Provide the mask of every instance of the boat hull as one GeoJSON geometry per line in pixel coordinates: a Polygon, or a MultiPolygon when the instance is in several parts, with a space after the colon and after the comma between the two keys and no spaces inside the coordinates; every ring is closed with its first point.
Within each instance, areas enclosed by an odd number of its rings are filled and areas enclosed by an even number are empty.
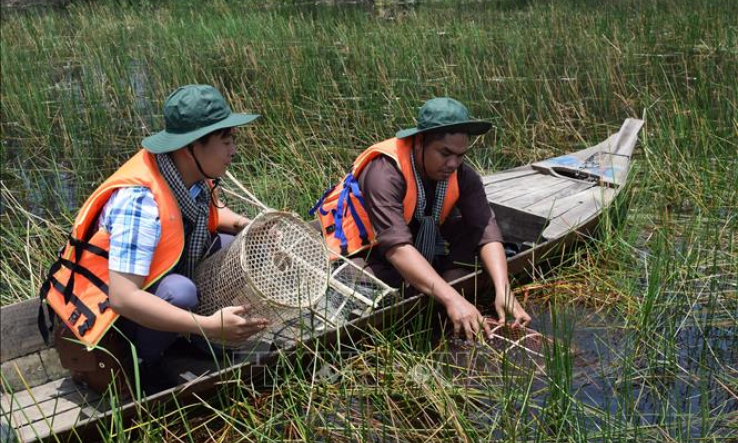
{"type": "MultiPolygon", "coordinates": [[[[128,423],[145,410],[173,404],[173,395],[180,406],[210,395],[223,387],[221,381],[239,377],[247,381],[266,379],[270,368],[287,355],[298,358],[297,347],[349,349],[373,331],[401,327],[418,320],[418,313],[428,313],[429,297],[422,295],[415,295],[356,319],[336,329],[323,332],[304,341],[281,349],[265,348],[255,359],[220,369],[210,361],[197,361],[186,356],[172,357],[173,362],[180,358],[178,371],[184,382],[179,386],[136,401],[129,401],[113,409],[106,400],[84,388],[74,385],[60,366],[53,346],[44,346],[36,328],[37,300],[31,300],[5,307],[1,309],[3,386],[1,399],[3,433],[10,425],[20,441],[44,440],[53,436],[53,441],[96,441],[114,414],[117,420],[128,423]]],[[[495,212],[504,237],[520,251],[508,258],[508,273],[522,278],[538,276],[543,263],[558,260],[578,242],[591,236],[609,207],[613,206],[627,181],[631,157],[642,121],[629,118],[617,133],[598,145],[569,154],[483,177],[489,203],[495,212]]],[[[478,276],[478,272],[457,280],[452,284],[462,284],[478,276]]]]}

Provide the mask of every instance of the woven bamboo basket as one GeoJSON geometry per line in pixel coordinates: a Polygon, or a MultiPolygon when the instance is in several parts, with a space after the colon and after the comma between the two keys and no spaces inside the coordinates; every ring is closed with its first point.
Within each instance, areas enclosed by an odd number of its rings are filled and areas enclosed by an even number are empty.
{"type": "MultiPolygon", "coordinates": [[[[330,275],[330,264],[324,241],[318,232],[307,225],[297,215],[276,211],[265,211],[258,215],[230,244],[202,262],[196,270],[194,279],[199,291],[200,299],[196,313],[208,316],[227,306],[251,305],[250,316],[260,316],[269,319],[272,325],[280,325],[300,315],[301,311],[314,305],[327,291],[330,275]]],[[[239,348],[239,344],[223,343],[226,347],[239,348]]]]}

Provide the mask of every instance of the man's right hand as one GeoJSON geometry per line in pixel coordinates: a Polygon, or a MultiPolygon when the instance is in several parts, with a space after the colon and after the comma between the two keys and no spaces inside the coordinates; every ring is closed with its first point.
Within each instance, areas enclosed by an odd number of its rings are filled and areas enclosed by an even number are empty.
{"type": "Polygon", "coordinates": [[[455,295],[450,302],[446,303],[446,312],[453,324],[455,336],[467,338],[466,340],[472,341],[482,329],[485,333],[485,337],[489,337],[491,333],[490,327],[485,320],[476,307],[459,294],[455,295]]]}
{"type": "Polygon", "coordinates": [[[262,331],[270,322],[262,317],[245,317],[251,307],[245,305],[243,306],[232,306],[224,308],[207,317],[207,322],[203,330],[209,339],[223,340],[229,342],[235,342],[242,341],[255,334],[262,331]]]}

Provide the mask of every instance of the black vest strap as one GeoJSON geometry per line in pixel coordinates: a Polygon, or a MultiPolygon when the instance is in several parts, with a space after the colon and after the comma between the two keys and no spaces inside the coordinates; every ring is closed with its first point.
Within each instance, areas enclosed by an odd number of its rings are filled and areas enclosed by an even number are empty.
{"type": "MultiPolygon", "coordinates": [[[[69,301],[75,306],[75,310],[68,320],[71,325],[74,325],[79,318],[80,314],[84,316],[85,320],[83,324],[79,326],[78,331],[82,337],[94,324],[96,320],[96,316],[89,307],[82,302],[76,295],[72,293],[69,301]]],[[[66,289],[56,278],[52,276],[51,280],[54,287],[57,291],[62,292],[66,289]]]]}
{"type": "Polygon", "coordinates": [[[78,248],[82,250],[86,250],[90,252],[103,258],[108,259],[108,251],[105,250],[99,247],[75,238],[70,234],[68,238],[69,244],[77,250],[78,248]]]}
{"type": "Polygon", "coordinates": [[[53,263],[48,272],[46,278],[39,291],[39,297],[41,301],[37,318],[38,325],[41,336],[47,346],[49,345],[49,338],[52,331],[53,333],[55,315],[51,306],[47,304],[47,311],[46,315],[48,319],[44,316],[44,309],[43,311],[44,302],[47,297],[51,287],[53,275],[61,268],[61,264],[59,261],[62,257],[65,246],[62,246],[58,252],[58,257],[57,261],[53,263]]]}
{"type": "Polygon", "coordinates": [[[81,315],[80,311],[77,309],[75,309],[72,313],[67,321],[69,322],[67,323],[74,325],[81,315]]]}
{"type": "MultiPolygon", "coordinates": [[[[84,250],[108,260],[108,252],[99,247],[75,238],[70,234],[68,238],[68,244],[74,248],[75,261],[63,258],[63,248],[59,251],[57,260],[50,268],[46,278],[39,292],[39,296],[42,301],[37,319],[40,332],[44,341],[48,346],[50,334],[53,330],[54,317],[51,307],[47,304],[48,323],[44,317],[43,308],[43,302],[47,297],[52,286],[63,295],[65,303],[73,303],[76,309],[68,320],[73,326],[80,314],[85,316],[85,321],[78,329],[80,335],[84,335],[95,324],[96,316],[74,293],[75,275],[79,273],[105,294],[109,294],[109,287],[103,280],[88,269],[78,264],[84,250]],[[68,282],[65,286],[53,276],[60,270],[63,265],[71,271],[68,282]]],[[[109,307],[107,299],[98,305],[101,313],[109,307]]]]}
{"type": "MultiPolygon", "coordinates": [[[[102,292],[107,295],[109,292],[109,288],[107,284],[100,278],[94,274],[88,269],[71,261],[64,259],[59,259],[60,263],[64,266],[72,271],[72,276],[76,273],[80,274],[88,280],[94,285],[102,292]]],[[[69,288],[71,284],[67,284],[67,288],[69,288]]]]}
{"type": "Polygon", "coordinates": [[[51,332],[53,331],[55,314],[52,309],[50,305],[46,305],[47,310],[46,315],[48,318],[48,322],[44,314],[44,304],[42,300],[39,307],[37,319],[39,330],[43,339],[45,345],[49,346],[49,337],[51,332]]]}

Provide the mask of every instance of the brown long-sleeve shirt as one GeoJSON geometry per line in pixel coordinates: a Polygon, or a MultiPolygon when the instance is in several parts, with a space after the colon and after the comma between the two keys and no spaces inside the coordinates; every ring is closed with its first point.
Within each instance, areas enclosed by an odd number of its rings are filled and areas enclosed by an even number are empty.
{"type": "MultiPolygon", "coordinates": [[[[385,258],[386,253],[395,246],[414,243],[414,237],[418,228],[418,223],[414,218],[408,226],[404,219],[403,201],[406,191],[406,185],[404,177],[391,158],[381,156],[371,162],[358,177],[358,182],[365,200],[365,204],[378,244],[367,259],[367,264],[371,265],[388,265],[385,258]]],[[[478,248],[488,243],[503,240],[493,213],[488,204],[480,176],[469,165],[463,164],[458,170],[459,198],[447,222],[442,225],[440,230],[443,237],[451,245],[450,262],[473,260],[478,248]]],[[[430,215],[435,197],[436,182],[424,179],[423,184],[426,197],[426,214],[430,215]]],[[[377,275],[386,281],[395,279],[377,275]]]]}

